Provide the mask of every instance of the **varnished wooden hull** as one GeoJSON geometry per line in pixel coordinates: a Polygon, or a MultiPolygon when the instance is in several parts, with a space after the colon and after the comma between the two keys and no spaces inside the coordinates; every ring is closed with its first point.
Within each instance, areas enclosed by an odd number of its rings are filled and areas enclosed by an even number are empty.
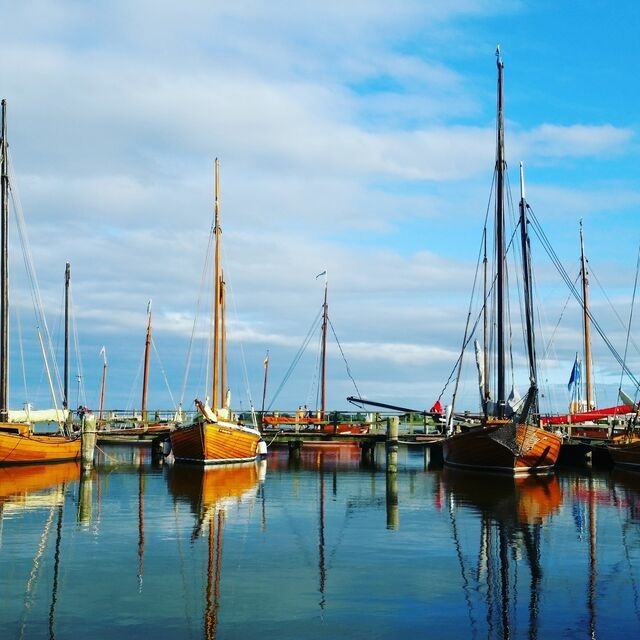
{"type": "Polygon", "coordinates": [[[478,427],[465,432],[448,437],[443,442],[443,457],[445,465],[455,467],[509,473],[517,475],[532,473],[544,473],[552,470],[558,458],[562,441],[560,436],[540,428],[521,425],[515,426],[514,446],[508,446],[502,437],[506,430],[514,428],[511,424],[503,424],[484,427],[478,427]]]}
{"type": "Polygon", "coordinates": [[[205,422],[179,427],[170,433],[171,449],[176,461],[204,464],[227,464],[252,461],[258,457],[258,443],[261,439],[261,435],[257,430],[222,421],[220,422],[205,422]]]}
{"type": "Polygon", "coordinates": [[[42,435],[30,433],[24,428],[21,433],[14,432],[14,425],[7,425],[8,431],[3,430],[4,425],[0,425],[0,465],[6,465],[63,462],[81,459],[81,440],[80,436],[69,438],[62,435],[42,435]]]}
{"type": "Polygon", "coordinates": [[[635,471],[640,471],[640,441],[633,441],[635,442],[608,446],[607,449],[615,466],[628,469],[635,471]]]}

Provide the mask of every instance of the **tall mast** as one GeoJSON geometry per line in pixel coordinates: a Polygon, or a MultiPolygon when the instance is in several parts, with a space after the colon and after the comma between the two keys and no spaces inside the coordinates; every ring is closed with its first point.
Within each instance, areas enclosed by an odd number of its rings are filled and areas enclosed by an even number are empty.
{"type": "Polygon", "coordinates": [[[217,157],[215,160],[215,192],[214,225],[215,246],[214,253],[214,274],[213,327],[213,351],[212,374],[212,402],[211,406],[214,411],[224,404],[221,399],[221,392],[219,382],[219,373],[220,361],[219,347],[221,331],[221,317],[220,308],[221,286],[220,251],[220,238],[221,234],[220,221],[219,192],[219,161],[217,157]]]}
{"type": "MultiPolygon", "coordinates": [[[[530,247],[528,232],[527,204],[525,195],[524,174],[523,164],[520,162],[520,217],[523,270],[525,318],[526,324],[526,338],[529,366],[530,389],[537,387],[537,376],[536,363],[535,340],[533,320],[533,301],[530,247]]],[[[537,394],[532,399],[531,411],[537,415],[538,411],[537,394]]]]}
{"type": "Polygon", "coordinates": [[[2,118],[1,129],[1,148],[0,152],[1,158],[1,202],[0,225],[0,286],[1,292],[0,309],[0,422],[6,422],[8,418],[8,360],[9,356],[8,349],[8,185],[8,148],[6,132],[6,102],[4,98],[1,103],[2,118]]]}
{"type": "Polygon", "coordinates": [[[506,315],[505,300],[505,284],[506,258],[504,210],[504,174],[505,170],[504,143],[503,94],[503,64],[499,47],[496,49],[498,77],[498,105],[496,171],[497,175],[496,198],[496,251],[497,273],[497,403],[498,417],[505,418],[506,395],[505,372],[506,367],[505,330],[505,319],[506,315]]]}
{"type": "Polygon", "coordinates": [[[70,265],[67,261],[65,271],[65,303],[64,326],[64,377],[63,400],[63,409],[68,409],[69,387],[69,296],[70,274],[70,265]]]}
{"type": "Polygon", "coordinates": [[[489,324],[488,293],[489,289],[488,284],[488,266],[487,243],[487,230],[485,225],[483,236],[483,251],[484,249],[483,262],[483,342],[484,346],[483,351],[483,372],[482,406],[484,417],[487,418],[489,414],[489,406],[491,393],[490,388],[490,380],[489,339],[489,324]]]}
{"type": "Polygon", "coordinates": [[[580,222],[581,269],[583,304],[584,351],[585,367],[585,388],[586,410],[589,411],[594,408],[594,404],[592,396],[592,390],[591,351],[590,326],[589,314],[588,282],[587,259],[586,261],[584,250],[582,220],[580,222]]]}
{"type": "Polygon", "coordinates": [[[151,301],[150,299],[147,309],[148,320],[145,343],[142,393],[141,406],[142,422],[146,425],[148,421],[147,408],[147,400],[148,386],[149,370],[150,350],[152,335],[152,320],[151,301]]]}
{"type": "Polygon", "coordinates": [[[323,309],[322,338],[321,361],[321,419],[324,420],[326,408],[326,350],[327,336],[328,314],[328,310],[327,291],[328,287],[326,273],[325,271],[325,285],[323,309]]]}

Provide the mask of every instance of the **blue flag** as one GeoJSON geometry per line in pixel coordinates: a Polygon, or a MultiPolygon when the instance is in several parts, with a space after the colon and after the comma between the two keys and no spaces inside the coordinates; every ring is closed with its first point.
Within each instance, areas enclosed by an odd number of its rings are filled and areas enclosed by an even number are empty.
{"type": "Polygon", "coordinates": [[[567,386],[569,391],[571,390],[573,386],[579,383],[581,375],[581,364],[578,360],[577,355],[571,372],[569,381],[567,386]]]}

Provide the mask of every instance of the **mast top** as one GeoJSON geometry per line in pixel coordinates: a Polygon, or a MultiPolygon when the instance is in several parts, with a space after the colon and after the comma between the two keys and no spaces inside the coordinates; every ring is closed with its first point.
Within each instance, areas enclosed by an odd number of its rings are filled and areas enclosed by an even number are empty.
{"type": "Polygon", "coordinates": [[[499,68],[503,68],[504,64],[502,58],[500,49],[500,45],[499,44],[496,48],[496,53],[497,65],[499,68]]]}

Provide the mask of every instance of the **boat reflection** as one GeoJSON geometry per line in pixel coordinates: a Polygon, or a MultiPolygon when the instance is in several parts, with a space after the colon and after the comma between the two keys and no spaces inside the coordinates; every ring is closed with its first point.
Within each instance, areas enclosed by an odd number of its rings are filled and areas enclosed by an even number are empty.
{"type": "Polygon", "coordinates": [[[475,472],[454,470],[445,468],[441,476],[444,490],[459,504],[473,507],[497,521],[504,522],[516,522],[522,524],[542,523],[547,517],[558,510],[562,502],[562,493],[559,481],[555,475],[514,477],[503,475],[480,474],[475,472]]]}
{"type": "Polygon", "coordinates": [[[270,448],[268,454],[268,464],[270,469],[318,470],[322,467],[326,470],[345,471],[358,469],[362,467],[362,453],[358,443],[338,443],[328,442],[323,444],[317,443],[303,446],[290,452],[287,448],[270,448]]]}
{"type": "Polygon", "coordinates": [[[628,514],[629,521],[632,523],[640,523],[640,474],[636,471],[631,471],[617,468],[613,468],[612,479],[615,495],[615,499],[617,503],[625,508],[628,514]]]}
{"type": "MultiPolygon", "coordinates": [[[[25,613],[18,622],[18,637],[28,637],[28,626],[34,622],[25,614],[35,608],[37,585],[46,577],[45,566],[48,539],[55,533],[55,538],[48,623],[48,638],[55,639],[56,613],[62,560],[61,556],[64,506],[68,483],[81,481],[81,465],[80,460],[47,465],[36,465],[0,467],[0,534],[3,530],[4,519],[22,519],[26,511],[42,511],[45,515],[38,541],[25,584],[24,593],[25,613]]],[[[82,501],[82,494],[79,494],[79,505],[82,501]]]]}
{"type": "Polygon", "coordinates": [[[542,570],[540,537],[543,523],[559,510],[562,503],[562,491],[556,475],[518,478],[444,469],[436,500],[448,505],[454,543],[459,561],[465,600],[472,626],[475,630],[483,623],[487,625],[488,637],[524,637],[515,621],[522,620],[524,612],[518,615],[528,591],[528,638],[538,637],[538,619],[542,581],[542,570]],[[520,571],[520,566],[524,561],[529,572],[520,571]],[[473,531],[478,537],[473,543],[473,531]]]}
{"type": "Polygon", "coordinates": [[[191,535],[192,543],[203,535],[207,535],[207,563],[203,628],[205,640],[209,640],[216,637],[221,596],[221,578],[224,526],[230,507],[246,500],[252,500],[257,496],[258,488],[263,480],[266,472],[266,461],[225,466],[203,467],[176,464],[167,468],[166,476],[169,489],[175,500],[188,504],[195,517],[195,522],[191,535]]]}
{"type": "Polygon", "coordinates": [[[15,509],[30,509],[50,506],[63,503],[64,497],[64,483],[80,480],[81,466],[79,461],[68,462],[49,465],[35,465],[4,467],[0,467],[0,505],[5,515],[15,509]]]}

